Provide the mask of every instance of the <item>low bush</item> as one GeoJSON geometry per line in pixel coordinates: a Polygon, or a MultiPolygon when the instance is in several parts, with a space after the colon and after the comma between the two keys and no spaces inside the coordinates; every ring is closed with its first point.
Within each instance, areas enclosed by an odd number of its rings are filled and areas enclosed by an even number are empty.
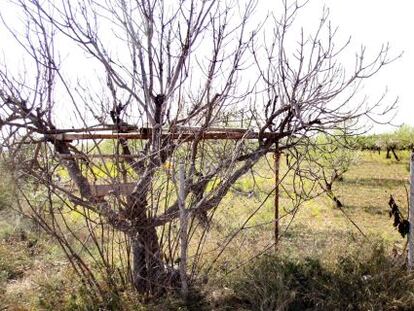
{"type": "Polygon", "coordinates": [[[17,235],[9,235],[6,239],[0,240],[0,278],[4,281],[10,280],[17,279],[23,276],[24,272],[30,269],[32,265],[31,257],[35,247],[35,240],[30,240],[25,236],[22,237],[17,235]]]}
{"type": "Polygon", "coordinates": [[[272,255],[266,255],[253,262],[230,281],[229,286],[233,288],[235,297],[240,305],[249,310],[414,310],[414,276],[407,273],[406,267],[386,254],[383,247],[379,245],[368,251],[340,257],[336,263],[330,265],[322,263],[320,260],[307,258],[301,261],[294,261],[272,255]]]}

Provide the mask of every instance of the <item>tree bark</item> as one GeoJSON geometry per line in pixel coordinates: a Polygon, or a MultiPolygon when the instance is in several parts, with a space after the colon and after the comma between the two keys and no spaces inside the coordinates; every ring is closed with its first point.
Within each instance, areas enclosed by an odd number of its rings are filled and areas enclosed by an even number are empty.
{"type": "Polygon", "coordinates": [[[146,202],[137,202],[133,204],[132,209],[135,214],[133,218],[135,231],[131,238],[132,242],[131,246],[132,262],[132,275],[134,287],[141,293],[155,294],[161,290],[163,283],[161,279],[163,277],[165,270],[160,256],[161,252],[157,233],[149,218],[146,213],[146,202]]]}
{"type": "Polygon", "coordinates": [[[163,286],[162,278],[165,273],[160,256],[160,249],[158,241],[158,237],[154,228],[140,229],[139,232],[136,236],[132,238],[131,252],[132,256],[132,277],[134,286],[138,292],[148,294],[155,294],[161,291],[163,286]]]}
{"type": "Polygon", "coordinates": [[[337,208],[342,208],[343,206],[342,202],[334,195],[332,199],[336,205],[337,208]]]}
{"type": "Polygon", "coordinates": [[[394,148],[391,149],[391,150],[393,154],[395,159],[398,161],[399,161],[399,159],[396,153],[394,148]]]}
{"type": "Polygon", "coordinates": [[[390,148],[387,148],[386,159],[390,159],[391,158],[390,151],[391,151],[390,148]]]}

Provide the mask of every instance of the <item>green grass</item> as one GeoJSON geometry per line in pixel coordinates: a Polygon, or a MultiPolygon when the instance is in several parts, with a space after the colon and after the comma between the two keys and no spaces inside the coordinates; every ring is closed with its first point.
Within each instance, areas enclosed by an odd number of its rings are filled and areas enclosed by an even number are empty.
{"type": "MultiPolygon", "coordinates": [[[[401,255],[405,242],[392,226],[392,221],[388,216],[388,201],[390,194],[394,196],[405,214],[407,205],[406,190],[408,186],[408,152],[399,152],[401,162],[385,159],[385,154],[363,152],[358,164],[352,167],[344,176],[344,180],[334,185],[334,191],[344,205],[343,211],[356,223],[366,236],[365,238],[342,212],[334,206],[329,198],[323,195],[306,202],[299,208],[292,221],[292,202],[290,198],[292,175],[288,175],[283,182],[287,192],[281,190],[280,205],[280,214],[285,217],[280,221],[281,237],[274,262],[280,260],[297,263],[298,267],[305,267],[306,257],[318,262],[325,274],[330,275],[341,268],[341,258],[351,258],[381,241],[384,247],[384,256],[390,255],[393,249],[401,255]]],[[[244,223],[245,227],[233,240],[218,260],[206,285],[202,285],[200,289],[210,303],[209,308],[226,295],[234,296],[235,289],[229,290],[230,285],[243,270],[249,275],[247,270],[257,254],[264,251],[271,255],[273,251],[273,221],[274,213],[272,195],[265,199],[274,186],[274,178],[272,170],[272,156],[261,161],[252,174],[247,174],[238,181],[234,188],[226,197],[215,214],[205,247],[205,255],[201,258],[202,270],[207,268],[213,262],[223,246],[244,223]],[[259,206],[262,206],[246,224],[245,222],[259,206]]],[[[79,283],[74,281],[73,273],[55,243],[33,230],[32,225],[17,219],[15,214],[6,212],[3,208],[0,214],[0,307],[7,306],[22,310],[41,309],[78,308],[87,302],[75,299],[71,293],[83,292],[79,283]],[[37,240],[35,247],[29,245],[33,239],[37,240]],[[26,238],[21,238],[21,232],[25,232],[26,238]]],[[[170,297],[164,303],[174,309],[181,308],[185,310],[183,302],[170,297]]],[[[277,301],[289,300],[293,298],[284,292],[277,301]]],[[[281,160],[281,177],[286,170],[285,158],[281,160]]],[[[274,287],[280,286],[280,280],[276,278],[274,287]]],[[[243,298],[241,293],[235,300],[243,298]]],[[[132,305],[139,306],[136,300],[132,305]]],[[[275,268],[280,269],[280,263],[275,268]]],[[[155,310],[160,304],[155,304],[155,310]]]]}
{"type": "MultiPolygon", "coordinates": [[[[406,216],[407,201],[406,188],[408,184],[408,153],[399,153],[401,161],[385,159],[385,154],[364,152],[358,164],[352,167],[345,175],[344,180],[334,185],[334,191],[344,205],[343,211],[364,232],[364,237],[359,231],[341,211],[335,207],[327,196],[322,195],[303,204],[295,215],[293,222],[289,225],[292,215],[285,212],[291,208],[291,202],[286,193],[282,192],[280,201],[281,215],[288,214],[280,222],[281,239],[278,246],[277,255],[292,260],[302,261],[306,258],[317,260],[324,266],[334,266],[340,257],[352,256],[370,247],[375,247],[378,240],[383,243],[385,254],[391,256],[392,252],[401,256],[406,242],[394,228],[388,214],[388,200],[391,193],[396,198],[406,216]]],[[[248,229],[242,231],[220,258],[215,277],[211,279],[211,292],[238,271],[240,263],[248,264],[254,259],[256,254],[267,249],[268,254],[273,252],[273,224],[268,222],[273,219],[273,197],[270,197],[259,211],[247,224],[248,229]]],[[[256,192],[253,197],[234,192],[224,200],[222,210],[217,213],[215,222],[225,228],[218,232],[210,233],[217,245],[224,242],[231,232],[239,226],[263,200],[266,192],[273,188],[272,170],[262,162],[258,169],[258,181],[264,193],[256,192]]],[[[246,175],[239,182],[247,193],[253,188],[251,182],[244,180],[251,177],[246,175]]],[[[282,158],[282,175],[285,167],[282,158]]],[[[206,256],[205,260],[209,262],[210,258],[206,256]]],[[[288,176],[286,183],[291,182],[288,176]]]]}
{"type": "MultiPolygon", "coordinates": [[[[402,212],[406,214],[408,181],[409,173],[407,168],[408,160],[408,154],[401,154],[402,160],[398,162],[394,160],[385,160],[383,155],[365,152],[362,156],[361,160],[346,173],[343,181],[334,184],[334,191],[340,199],[344,205],[343,211],[355,222],[366,235],[379,237],[390,243],[400,245],[403,240],[392,226],[392,222],[388,216],[388,199],[391,194],[395,197],[402,208],[402,212]]],[[[352,225],[343,212],[335,207],[327,196],[322,195],[304,204],[299,210],[295,217],[289,234],[282,240],[282,244],[291,250],[293,244],[304,242],[318,244],[331,244],[332,248],[337,243],[345,238],[352,240],[361,238],[358,229],[352,225]]],[[[258,222],[273,219],[273,198],[270,198],[252,222],[258,222]]],[[[242,198],[242,203],[234,199],[227,202],[237,214],[237,205],[243,205],[248,206],[253,199],[242,198]]],[[[291,202],[282,191],[281,198],[281,213],[290,208],[291,202]]],[[[281,221],[281,232],[287,227],[291,217],[289,215],[281,221]]],[[[234,218],[241,217],[244,211],[234,218]]],[[[312,247],[308,250],[312,251],[312,247]]]]}
{"type": "Polygon", "coordinates": [[[380,243],[371,248],[361,246],[363,250],[344,256],[339,254],[337,262],[329,265],[323,263],[318,259],[308,257],[301,260],[297,260],[287,257],[273,255],[266,255],[250,263],[230,279],[227,285],[231,290],[229,295],[223,299],[222,304],[229,309],[255,310],[412,310],[414,306],[414,298],[412,294],[414,287],[414,276],[406,273],[406,267],[400,264],[396,264],[388,255],[380,243]]]}

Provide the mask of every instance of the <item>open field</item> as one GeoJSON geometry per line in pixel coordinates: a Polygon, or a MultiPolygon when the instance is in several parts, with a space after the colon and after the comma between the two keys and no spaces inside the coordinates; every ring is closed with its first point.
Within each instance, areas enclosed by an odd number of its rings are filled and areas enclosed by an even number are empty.
{"type": "MultiPolygon", "coordinates": [[[[317,259],[329,266],[336,262],[339,257],[364,251],[379,241],[383,241],[386,254],[391,254],[393,250],[401,255],[405,241],[392,226],[392,221],[388,215],[388,201],[390,194],[394,196],[406,215],[408,178],[408,152],[399,152],[402,161],[386,159],[384,154],[363,152],[358,162],[345,175],[343,180],[335,184],[334,190],[344,205],[343,211],[334,207],[331,200],[323,195],[305,203],[297,212],[292,222],[292,214],[282,218],[280,226],[282,235],[277,254],[282,257],[300,261],[307,257],[317,259]],[[365,238],[349,220],[353,220],[364,233],[365,238]]],[[[76,286],[71,270],[61,252],[55,243],[36,230],[35,226],[4,209],[2,209],[0,221],[0,310],[32,310],[43,309],[48,310],[63,308],[76,310],[77,298],[71,297],[70,289],[76,286]]],[[[273,250],[272,241],[273,198],[271,196],[264,204],[262,209],[247,222],[243,231],[235,238],[220,258],[214,274],[201,289],[208,301],[216,301],[223,291],[227,289],[234,275],[239,273],[239,264],[252,262],[250,256],[266,249],[273,250]]],[[[251,174],[245,175],[222,203],[225,207],[214,217],[209,234],[209,241],[206,247],[213,249],[228,238],[263,200],[265,195],[273,186],[273,174],[264,162],[257,170],[255,193],[250,192],[253,186],[251,174]]],[[[283,208],[288,210],[290,202],[285,192],[281,194],[281,211],[283,216],[283,208]]],[[[203,258],[206,268],[216,257],[217,252],[213,251],[203,258]]]]}
{"type": "MultiPolygon", "coordinates": [[[[358,164],[353,166],[345,175],[343,181],[336,184],[336,191],[344,206],[344,212],[357,224],[370,240],[377,238],[381,239],[389,246],[395,246],[399,248],[403,247],[404,241],[398,233],[392,226],[392,222],[388,215],[388,201],[391,194],[396,198],[401,207],[403,213],[407,214],[408,199],[406,191],[409,187],[408,180],[409,176],[408,153],[403,154],[401,162],[384,159],[384,154],[370,153],[364,153],[358,164]]],[[[360,233],[340,210],[336,209],[326,196],[321,196],[306,204],[305,208],[301,209],[290,234],[288,238],[283,240],[283,247],[290,250],[293,245],[297,245],[296,253],[304,251],[306,255],[312,255],[316,252],[321,255],[329,254],[331,249],[335,252],[346,252],[348,247],[352,247],[352,241],[364,239],[360,233]]]]}
{"type": "MultiPolygon", "coordinates": [[[[279,247],[279,252],[298,257],[311,256],[319,256],[326,257],[338,255],[338,251],[345,252],[357,241],[369,241],[373,242],[378,239],[382,240],[389,246],[402,250],[404,241],[394,228],[388,214],[388,201],[391,193],[395,198],[406,216],[408,181],[409,173],[407,152],[400,152],[402,160],[398,161],[385,159],[383,154],[364,152],[356,164],[345,175],[343,181],[337,182],[334,186],[334,191],[345,206],[343,210],[337,209],[332,202],[326,195],[322,195],[305,203],[299,208],[292,222],[292,213],[287,213],[291,208],[291,202],[285,193],[281,190],[280,211],[282,218],[280,222],[281,241],[279,247]],[[351,223],[350,218],[359,227],[366,237],[351,223]]],[[[245,175],[239,182],[236,188],[244,188],[244,195],[234,191],[229,195],[223,203],[226,207],[222,214],[217,215],[214,221],[222,227],[230,228],[239,226],[260,204],[273,187],[273,174],[266,165],[257,170],[259,177],[255,177],[259,190],[249,197],[248,193],[249,187],[253,187],[252,175],[245,175]]],[[[272,195],[265,202],[262,209],[246,224],[247,229],[241,234],[246,238],[240,240],[239,244],[234,247],[235,253],[239,253],[240,247],[247,252],[253,247],[263,247],[272,243],[273,239],[273,226],[271,222],[274,216],[272,195]]],[[[285,171],[282,164],[282,176],[285,171]]],[[[245,258],[246,252],[240,256],[245,258]]],[[[233,259],[235,254],[230,255],[233,259]]]]}

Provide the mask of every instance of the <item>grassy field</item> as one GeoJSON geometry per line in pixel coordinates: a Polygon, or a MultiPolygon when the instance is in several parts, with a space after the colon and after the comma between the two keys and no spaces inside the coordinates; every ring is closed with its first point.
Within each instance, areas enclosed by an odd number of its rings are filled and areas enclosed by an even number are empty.
{"type": "MultiPolygon", "coordinates": [[[[325,194],[304,203],[293,217],[291,213],[287,213],[291,210],[292,202],[283,190],[281,191],[280,210],[282,218],[280,222],[280,231],[282,236],[278,249],[280,253],[299,258],[316,256],[327,259],[336,257],[340,253],[345,254],[349,250],[353,251],[361,242],[372,243],[382,240],[388,248],[394,248],[401,252],[406,242],[392,225],[392,221],[388,215],[388,201],[391,194],[395,197],[401,208],[402,212],[406,215],[409,170],[408,165],[408,153],[400,152],[401,161],[386,159],[384,154],[366,152],[361,154],[357,163],[345,175],[343,180],[334,184],[334,191],[344,205],[342,210],[335,207],[333,203],[325,194]]],[[[247,220],[260,204],[264,206],[246,223],[246,228],[230,247],[234,250],[227,251],[227,257],[222,261],[238,263],[249,254],[254,255],[273,244],[273,195],[266,200],[266,195],[273,189],[273,172],[263,162],[257,170],[255,194],[248,195],[253,186],[252,177],[246,174],[235,187],[244,190],[244,194],[234,191],[223,202],[224,209],[216,216],[214,222],[219,229],[213,241],[223,240],[247,220]]],[[[282,177],[286,168],[282,159],[282,177]]],[[[286,178],[287,184],[290,178],[286,178]]]]}
{"type": "MultiPolygon", "coordinates": [[[[327,265],[333,265],[339,257],[366,251],[366,246],[374,245],[379,241],[383,242],[386,254],[402,254],[405,241],[393,227],[392,222],[388,215],[388,196],[393,195],[406,215],[408,180],[408,152],[400,152],[401,161],[386,159],[384,154],[365,152],[360,155],[359,162],[347,172],[343,180],[334,186],[334,190],[344,205],[343,211],[337,209],[329,198],[323,195],[305,203],[299,208],[292,222],[292,214],[283,211],[290,209],[291,202],[286,193],[282,191],[281,202],[281,213],[286,216],[281,220],[280,227],[282,235],[278,248],[278,256],[299,261],[309,257],[320,260],[327,265]],[[357,225],[364,235],[351,223],[350,218],[357,225]]],[[[36,231],[38,229],[12,213],[3,209],[0,218],[0,310],[51,310],[60,308],[60,299],[65,300],[65,308],[72,309],[67,297],[74,283],[71,270],[59,249],[50,239],[36,231]]],[[[232,279],[238,272],[240,263],[249,263],[254,255],[268,249],[272,250],[273,236],[272,237],[273,199],[264,200],[266,195],[273,186],[273,173],[263,162],[255,173],[255,183],[250,175],[245,175],[222,203],[223,207],[214,219],[209,234],[206,250],[211,250],[203,257],[203,269],[207,269],[217,256],[221,245],[226,242],[259,205],[264,205],[245,225],[245,229],[233,239],[229,246],[219,259],[212,276],[202,290],[208,301],[212,302],[220,300],[232,279]],[[254,182],[256,186],[252,192],[254,182]]],[[[77,310],[76,303],[77,298],[73,296],[73,310],[77,310]]]]}
{"type": "Polygon", "coordinates": [[[404,241],[398,233],[392,226],[392,222],[388,215],[388,204],[389,196],[393,195],[401,207],[403,213],[407,214],[407,194],[409,173],[408,162],[408,153],[403,155],[403,159],[399,162],[385,159],[383,154],[371,153],[363,153],[357,165],[352,167],[345,175],[343,181],[337,183],[334,190],[344,205],[343,212],[333,206],[332,202],[325,196],[319,197],[308,203],[299,212],[288,238],[283,240],[283,248],[291,249],[293,244],[298,246],[292,253],[310,252],[307,256],[316,253],[327,256],[331,251],[338,252],[346,252],[348,247],[352,247],[352,242],[356,240],[364,240],[360,232],[350,221],[347,216],[354,221],[367,237],[368,242],[379,238],[389,246],[402,250],[404,241]]]}

